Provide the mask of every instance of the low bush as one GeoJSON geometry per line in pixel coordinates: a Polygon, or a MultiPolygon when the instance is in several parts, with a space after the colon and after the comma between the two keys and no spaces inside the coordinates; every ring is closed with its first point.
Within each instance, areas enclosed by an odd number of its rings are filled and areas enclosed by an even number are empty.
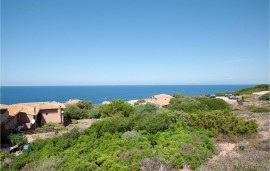
{"type": "Polygon", "coordinates": [[[123,135],[122,133],[122,138],[126,140],[139,140],[140,136],[140,134],[138,132],[134,131],[129,131],[125,132],[123,135]]]}
{"type": "Polygon", "coordinates": [[[92,105],[93,106],[91,101],[79,101],[79,102],[75,104],[77,105],[74,105],[83,110],[88,110],[92,109],[92,105]]]}
{"type": "Polygon", "coordinates": [[[130,116],[133,111],[133,107],[128,103],[123,100],[113,100],[110,104],[106,104],[102,105],[100,109],[101,113],[101,115],[104,119],[104,117],[109,117],[117,115],[120,116],[126,117],[130,116]]]}
{"type": "Polygon", "coordinates": [[[133,104],[135,105],[139,105],[146,102],[145,101],[144,99],[139,99],[138,101],[133,104]]]}
{"type": "Polygon", "coordinates": [[[78,124],[78,121],[75,119],[71,119],[71,123],[74,124],[78,124]]]}
{"type": "Polygon", "coordinates": [[[87,111],[86,116],[87,114],[87,118],[91,118],[89,119],[96,118],[100,118],[101,116],[100,106],[99,105],[95,105],[95,107],[94,105],[92,109],[87,111]]]}
{"type": "Polygon", "coordinates": [[[250,109],[249,110],[252,112],[257,113],[263,113],[270,112],[270,108],[269,107],[267,108],[268,107],[263,107],[252,106],[248,108],[250,109]]]}
{"type": "Polygon", "coordinates": [[[217,111],[206,112],[200,111],[202,112],[193,113],[188,115],[187,118],[187,125],[196,128],[212,129],[218,131],[219,133],[232,135],[236,135],[253,134],[257,132],[258,126],[258,125],[255,120],[250,120],[246,121],[235,114],[228,111],[221,111],[215,110],[217,111]]]}
{"type": "Polygon", "coordinates": [[[18,145],[20,149],[21,149],[23,145],[28,143],[27,139],[24,134],[20,133],[17,133],[9,135],[10,142],[14,145],[18,145]]]}
{"type": "Polygon", "coordinates": [[[216,110],[231,110],[231,109],[230,105],[223,100],[221,99],[211,99],[207,97],[202,96],[196,97],[181,96],[176,98],[171,99],[170,104],[168,107],[168,109],[173,110],[179,110],[184,111],[189,113],[198,111],[203,110],[203,111],[216,110]]]}
{"type": "MultiPolygon", "coordinates": [[[[45,125],[41,127],[36,129],[35,132],[41,133],[50,132],[56,130],[60,131],[64,130],[68,130],[67,129],[64,125],[55,123],[49,123],[45,124],[45,125]]],[[[73,120],[74,122],[74,119],[73,120]]]]}
{"type": "Polygon", "coordinates": [[[259,97],[259,100],[268,101],[269,101],[270,97],[270,93],[267,93],[259,97]]]}
{"type": "Polygon", "coordinates": [[[90,132],[87,134],[95,134],[99,137],[105,134],[106,132],[111,133],[111,134],[120,132],[123,133],[127,131],[131,131],[132,129],[131,125],[130,124],[130,119],[128,118],[116,116],[113,117],[104,119],[105,120],[94,122],[91,126],[92,129],[89,129],[90,132]],[[95,132],[92,132],[93,131],[95,132]]]}
{"type": "Polygon", "coordinates": [[[221,96],[225,96],[227,94],[231,94],[231,92],[218,92],[220,93],[216,93],[215,95],[220,97],[221,96]]]}
{"type": "Polygon", "coordinates": [[[169,128],[169,127],[173,122],[170,117],[166,114],[162,113],[158,114],[150,115],[145,115],[144,117],[140,118],[140,119],[136,124],[134,128],[139,131],[142,130],[146,131],[151,134],[154,134],[160,131],[164,131],[169,128]]]}
{"type": "Polygon", "coordinates": [[[69,106],[65,108],[64,112],[64,116],[67,121],[71,121],[71,119],[75,119],[78,120],[80,119],[87,118],[86,112],[78,107],[79,106],[69,106]]]}

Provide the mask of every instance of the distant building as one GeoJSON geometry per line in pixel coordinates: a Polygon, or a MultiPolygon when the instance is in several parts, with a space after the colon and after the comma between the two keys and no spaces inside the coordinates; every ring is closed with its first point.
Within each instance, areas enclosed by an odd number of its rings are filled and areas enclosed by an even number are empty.
{"type": "Polygon", "coordinates": [[[165,94],[158,94],[160,95],[155,95],[149,98],[145,99],[146,103],[152,103],[157,105],[161,107],[165,107],[165,106],[169,105],[170,100],[174,97],[173,96],[165,94]]]}
{"type": "Polygon", "coordinates": [[[102,105],[106,104],[110,104],[112,102],[108,101],[104,101],[103,100],[102,105]]]}
{"type": "Polygon", "coordinates": [[[2,131],[3,129],[3,134],[8,134],[14,130],[34,129],[38,127],[40,127],[49,122],[62,124],[64,123],[63,110],[65,107],[65,105],[61,103],[53,102],[35,102],[31,103],[23,103],[11,105],[7,106],[8,105],[1,105],[1,134],[2,136],[2,131]]]}

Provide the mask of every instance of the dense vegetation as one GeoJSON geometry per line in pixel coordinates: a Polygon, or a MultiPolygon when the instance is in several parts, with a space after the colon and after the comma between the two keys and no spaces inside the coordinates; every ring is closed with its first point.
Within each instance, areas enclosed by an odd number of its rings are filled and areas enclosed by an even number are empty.
{"type": "MultiPolygon", "coordinates": [[[[91,101],[80,101],[76,104],[71,106],[67,106],[65,110],[65,120],[70,122],[73,120],[71,119],[79,120],[77,119],[92,118],[99,118],[100,116],[100,106],[98,105],[93,105],[91,101]]],[[[73,122],[75,122],[74,120],[73,122]]]]}
{"type": "MultiPolygon", "coordinates": [[[[153,167],[158,168],[162,166],[169,168],[183,168],[184,165],[188,165],[193,169],[197,168],[209,157],[214,153],[215,149],[212,138],[221,133],[225,135],[235,135],[240,136],[257,132],[257,124],[254,120],[246,121],[236,116],[231,110],[230,106],[222,100],[218,99],[210,99],[206,97],[184,97],[180,95],[175,95],[167,109],[161,109],[152,104],[132,106],[122,100],[116,100],[109,104],[102,105],[93,111],[94,107],[85,108],[77,105],[65,111],[68,118],[73,118],[82,115],[83,112],[88,113],[93,112],[93,115],[101,116],[103,119],[94,123],[91,127],[82,132],[77,129],[58,137],[42,140],[38,140],[30,145],[29,149],[24,151],[22,155],[17,157],[13,156],[13,161],[11,166],[11,170],[17,170],[23,167],[26,170],[90,170],[138,170],[142,167],[153,167]],[[74,115],[73,110],[78,113],[74,115]]],[[[8,165],[4,165],[3,170],[9,170],[8,165]]]]}
{"type": "Polygon", "coordinates": [[[262,85],[257,85],[251,88],[244,88],[244,89],[233,92],[233,94],[240,95],[247,94],[251,94],[255,92],[264,91],[269,91],[269,85],[267,84],[260,84],[262,85]]]}
{"type": "Polygon", "coordinates": [[[259,100],[269,101],[270,97],[270,93],[267,93],[265,94],[261,96],[260,96],[259,100]]]}
{"type": "Polygon", "coordinates": [[[9,138],[10,142],[14,145],[18,145],[19,149],[21,149],[24,144],[27,144],[27,140],[25,136],[23,134],[19,133],[13,133],[15,134],[10,134],[8,138],[9,138]]]}
{"type": "Polygon", "coordinates": [[[178,95],[173,96],[176,98],[171,99],[170,104],[168,107],[168,109],[173,110],[178,110],[183,111],[188,113],[192,112],[201,111],[220,110],[231,110],[231,108],[224,100],[220,99],[211,99],[205,96],[182,96],[178,94],[178,95]]]}
{"type": "Polygon", "coordinates": [[[264,91],[269,91],[269,85],[267,84],[261,84],[250,88],[246,88],[233,92],[222,92],[216,93],[216,96],[225,96],[225,94],[230,94],[239,95],[243,96],[241,95],[249,95],[255,92],[264,91]]]}

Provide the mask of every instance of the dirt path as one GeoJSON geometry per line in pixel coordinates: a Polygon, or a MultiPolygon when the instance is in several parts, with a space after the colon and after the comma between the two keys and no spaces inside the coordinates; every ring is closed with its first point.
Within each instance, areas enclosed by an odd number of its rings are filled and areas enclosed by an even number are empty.
{"type": "Polygon", "coordinates": [[[225,101],[229,104],[234,108],[237,108],[239,105],[236,100],[232,99],[230,99],[227,97],[215,97],[221,99],[225,101]]]}
{"type": "Polygon", "coordinates": [[[251,94],[258,95],[263,95],[270,92],[270,91],[261,91],[259,92],[255,92],[251,94]]]}
{"type": "Polygon", "coordinates": [[[219,143],[217,144],[221,150],[219,154],[215,155],[214,157],[210,159],[210,161],[214,161],[219,159],[227,155],[232,153],[233,152],[236,145],[235,143],[219,143]]]}

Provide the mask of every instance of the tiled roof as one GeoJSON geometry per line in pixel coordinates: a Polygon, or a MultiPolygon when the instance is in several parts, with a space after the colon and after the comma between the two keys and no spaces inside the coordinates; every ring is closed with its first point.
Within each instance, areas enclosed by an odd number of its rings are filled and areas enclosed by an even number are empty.
{"type": "Polygon", "coordinates": [[[10,116],[16,116],[23,108],[23,106],[19,104],[16,104],[8,106],[8,109],[7,107],[10,116]]]}
{"type": "Polygon", "coordinates": [[[0,104],[0,109],[7,109],[8,107],[8,105],[2,104],[0,104]]]}
{"type": "Polygon", "coordinates": [[[52,109],[65,108],[65,105],[61,103],[55,102],[33,102],[31,103],[21,103],[8,106],[9,115],[11,116],[15,116],[16,115],[20,112],[23,112],[32,115],[36,115],[38,114],[40,110],[48,109],[52,109]]]}

